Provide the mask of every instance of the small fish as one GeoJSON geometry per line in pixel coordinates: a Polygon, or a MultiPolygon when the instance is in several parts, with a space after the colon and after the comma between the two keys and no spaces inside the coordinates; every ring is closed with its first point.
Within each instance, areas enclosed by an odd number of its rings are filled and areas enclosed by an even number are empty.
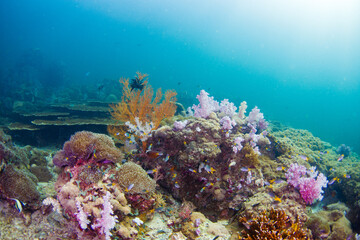
{"type": "Polygon", "coordinates": [[[164,162],[167,162],[169,160],[169,156],[168,153],[164,159],[164,162]]]}
{"type": "Polygon", "coordinates": [[[251,171],[249,170],[251,169],[244,167],[242,167],[240,170],[240,171],[245,172],[251,171]]]}
{"type": "Polygon", "coordinates": [[[150,144],[147,150],[147,151],[151,151],[152,147],[152,144],[150,144]]]}
{"type": "Polygon", "coordinates": [[[348,178],[348,179],[352,176],[345,174],[343,176],[344,178],[348,178]]]}
{"type": "Polygon", "coordinates": [[[308,161],[308,157],[304,155],[299,155],[300,158],[306,161],[308,161]]]}
{"type": "Polygon", "coordinates": [[[23,210],[22,206],[26,204],[23,203],[19,200],[14,198],[10,198],[10,199],[15,201],[15,208],[20,212],[22,212],[22,208],[23,210]]]}
{"type": "Polygon", "coordinates": [[[344,157],[344,154],[341,154],[339,158],[338,157],[337,161],[342,161],[344,157]]]}
{"type": "Polygon", "coordinates": [[[231,163],[230,161],[229,167],[231,167],[236,165],[236,163],[237,162],[233,161],[231,163]]]}
{"type": "Polygon", "coordinates": [[[176,181],[174,186],[176,187],[174,188],[180,188],[180,187],[176,181]]]}
{"type": "Polygon", "coordinates": [[[341,180],[337,177],[335,177],[327,184],[332,185],[335,181],[339,182],[341,180]]]}
{"type": "Polygon", "coordinates": [[[276,170],[279,171],[284,171],[285,169],[285,167],[283,166],[279,167],[277,167],[276,170]]]}
{"type": "Polygon", "coordinates": [[[98,163],[105,164],[109,164],[109,163],[113,164],[115,163],[111,160],[106,159],[102,159],[102,160],[96,162],[98,163]]]}
{"type": "Polygon", "coordinates": [[[197,171],[191,168],[189,168],[189,171],[194,173],[198,172],[197,171]]]}
{"type": "Polygon", "coordinates": [[[282,202],[281,198],[280,198],[276,196],[274,197],[274,201],[281,203],[282,202]]]}
{"type": "Polygon", "coordinates": [[[151,159],[155,159],[163,155],[163,153],[155,151],[149,150],[146,151],[147,156],[151,158],[151,159]]]}
{"type": "Polygon", "coordinates": [[[131,190],[134,186],[134,184],[130,184],[125,191],[127,192],[131,190]]]}
{"type": "Polygon", "coordinates": [[[281,179],[277,179],[273,182],[276,183],[281,183],[285,181],[281,179]]]}
{"type": "Polygon", "coordinates": [[[275,198],[275,194],[272,192],[268,192],[269,196],[273,198],[275,198]]]}

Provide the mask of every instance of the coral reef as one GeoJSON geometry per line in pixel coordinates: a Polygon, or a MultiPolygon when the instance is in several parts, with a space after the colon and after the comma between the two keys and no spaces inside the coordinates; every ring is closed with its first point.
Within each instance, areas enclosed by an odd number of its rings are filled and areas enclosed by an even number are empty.
{"type": "MultiPolygon", "coordinates": [[[[188,109],[189,115],[173,117],[175,110],[175,92],[166,92],[164,102],[160,90],[155,96],[144,74],[137,73],[135,80],[122,79],[123,89],[123,100],[113,107],[113,119],[116,123],[108,127],[113,137],[123,141],[115,145],[114,140],[107,135],[84,131],[75,133],[55,155],[49,164],[51,151],[44,151],[27,146],[16,147],[9,136],[0,131],[0,192],[5,204],[12,206],[20,204],[26,211],[17,214],[27,225],[32,226],[31,219],[47,218],[52,224],[68,228],[68,233],[60,232],[62,236],[51,233],[49,237],[77,239],[268,239],[354,239],[354,234],[347,218],[351,219],[353,229],[357,230],[360,214],[358,156],[352,152],[347,155],[317,138],[307,131],[294,129],[267,122],[259,108],[255,107],[246,115],[247,104],[243,101],[238,108],[226,98],[219,103],[203,89],[197,97],[200,103],[188,109]],[[340,200],[347,203],[349,209],[339,204],[330,204],[340,200]],[[49,181],[58,173],[54,189],[49,181]]],[[[15,207],[7,211],[15,211],[15,207]]]]}

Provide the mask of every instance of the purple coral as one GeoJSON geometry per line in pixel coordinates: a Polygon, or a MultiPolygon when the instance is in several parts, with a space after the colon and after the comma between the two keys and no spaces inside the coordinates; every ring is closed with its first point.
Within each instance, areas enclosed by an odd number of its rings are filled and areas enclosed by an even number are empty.
{"type": "Polygon", "coordinates": [[[260,132],[264,130],[268,127],[268,122],[265,121],[263,113],[260,112],[260,108],[259,110],[256,105],[249,114],[249,115],[247,119],[248,125],[256,129],[260,132]]]}
{"type": "Polygon", "coordinates": [[[292,163],[290,167],[285,175],[289,184],[298,189],[302,197],[307,204],[312,204],[316,200],[321,201],[323,197],[322,195],[323,191],[322,188],[326,188],[328,182],[326,178],[322,173],[318,174],[314,167],[310,168],[308,171],[305,166],[300,165],[292,163]]]}
{"type": "Polygon", "coordinates": [[[76,213],[76,216],[81,228],[84,230],[88,227],[87,226],[90,222],[90,220],[88,218],[89,214],[86,213],[83,209],[80,202],[78,201],[77,200],[76,204],[78,211],[78,213],[76,213]]]}
{"type": "Polygon", "coordinates": [[[220,121],[220,123],[222,127],[222,129],[228,131],[226,130],[231,130],[236,124],[236,122],[228,116],[224,116],[220,121]]]}
{"type": "Polygon", "coordinates": [[[193,105],[192,108],[194,111],[194,116],[196,117],[207,118],[210,114],[212,112],[218,111],[220,106],[219,107],[219,103],[216,101],[215,101],[213,97],[209,97],[209,92],[208,94],[205,90],[201,90],[199,95],[197,95],[197,99],[199,100],[199,104],[197,105],[193,105]]]}
{"type": "Polygon", "coordinates": [[[231,101],[230,103],[228,99],[225,99],[221,101],[220,106],[220,112],[225,114],[227,116],[233,117],[231,116],[235,115],[235,113],[237,109],[237,108],[231,101]]]}
{"type": "Polygon", "coordinates": [[[322,194],[323,192],[322,188],[326,188],[328,182],[325,176],[321,173],[320,172],[315,181],[315,178],[301,178],[301,180],[299,184],[299,190],[302,197],[307,204],[311,204],[316,200],[322,201],[323,196],[322,194]]]}
{"type": "Polygon", "coordinates": [[[113,213],[112,206],[110,202],[110,196],[111,196],[109,192],[106,192],[106,194],[103,198],[104,202],[103,205],[103,209],[101,212],[101,219],[98,219],[96,224],[92,224],[92,229],[100,228],[100,233],[104,234],[106,239],[106,240],[110,240],[110,236],[111,236],[110,230],[114,228],[117,221],[117,216],[114,216],[113,213]]]}
{"type": "Polygon", "coordinates": [[[241,137],[236,137],[234,140],[233,152],[236,154],[237,152],[241,151],[243,147],[241,143],[244,139],[241,137]]]}
{"type": "Polygon", "coordinates": [[[296,164],[298,163],[294,163],[290,165],[290,167],[285,175],[289,184],[296,188],[298,188],[300,182],[300,178],[305,175],[306,175],[307,171],[306,167],[301,165],[296,164]]]}
{"type": "Polygon", "coordinates": [[[187,120],[183,120],[185,121],[175,121],[174,124],[174,129],[176,130],[180,130],[184,129],[186,125],[187,125],[189,121],[187,120]]]}

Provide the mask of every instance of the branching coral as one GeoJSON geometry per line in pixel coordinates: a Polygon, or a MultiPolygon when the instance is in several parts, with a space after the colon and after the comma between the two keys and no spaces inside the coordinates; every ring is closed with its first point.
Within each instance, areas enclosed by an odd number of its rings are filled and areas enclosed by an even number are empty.
{"type": "Polygon", "coordinates": [[[123,125],[127,122],[136,126],[138,121],[143,124],[152,123],[152,128],[157,129],[164,118],[170,118],[175,115],[176,107],[176,92],[171,90],[166,91],[163,97],[161,89],[158,89],[155,96],[152,87],[148,84],[147,78],[147,74],[142,74],[138,71],[136,78],[143,82],[145,86],[140,90],[136,90],[132,89],[129,83],[129,79],[120,78],[120,83],[123,84],[122,94],[122,98],[121,102],[115,105],[111,105],[112,110],[111,115],[117,124],[108,126],[108,130],[111,135],[120,140],[125,140],[125,133],[127,130],[127,126],[123,125]],[[161,98],[163,100],[160,104],[161,98]]]}
{"type": "Polygon", "coordinates": [[[239,237],[239,239],[248,240],[266,239],[271,240],[283,239],[294,240],[305,239],[309,239],[305,230],[303,229],[301,224],[298,219],[292,221],[289,216],[287,216],[283,210],[278,210],[272,209],[268,212],[264,211],[257,217],[252,218],[249,220],[245,217],[240,218],[240,222],[247,228],[242,233],[243,237],[239,237]]]}

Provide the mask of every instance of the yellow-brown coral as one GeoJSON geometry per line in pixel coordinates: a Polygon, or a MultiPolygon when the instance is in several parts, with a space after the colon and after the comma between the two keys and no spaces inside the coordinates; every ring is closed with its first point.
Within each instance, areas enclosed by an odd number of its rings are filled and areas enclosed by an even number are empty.
{"type": "Polygon", "coordinates": [[[112,125],[108,126],[108,130],[111,135],[120,140],[124,140],[125,137],[126,127],[124,123],[129,121],[131,124],[136,125],[135,119],[138,118],[141,123],[148,123],[152,122],[153,126],[153,129],[157,129],[164,118],[171,118],[176,113],[176,97],[177,93],[175,91],[169,90],[165,92],[163,101],[160,103],[163,96],[161,89],[158,89],[154,98],[154,92],[152,88],[148,83],[146,78],[148,74],[142,74],[137,71],[137,78],[143,81],[145,87],[141,90],[132,90],[129,84],[129,79],[120,78],[120,83],[123,84],[122,94],[122,98],[121,102],[115,105],[111,105],[112,110],[111,115],[118,125],[112,125]]]}
{"type": "Polygon", "coordinates": [[[63,149],[58,152],[54,157],[53,162],[56,166],[61,167],[70,165],[72,166],[76,164],[78,160],[88,161],[92,155],[94,162],[109,161],[116,163],[121,162],[123,155],[121,151],[116,147],[112,138],[104,134],[100,134],[87,131],[82,131],[76,133],[72,135],[69,141],[65,142],[63,149]]]}
{"type": "Polygon", "coordinates": [[[122,165],[121,165],[117,172],[115,177],[119,183],[123,188],[125,192],[128,192],[132,194],[144,194],[148,193],[152,194],[155,190],[156,184],[154,180],[150,178],[144,169],[140,166],[132,162],[128,162],[122,165]]]}
{"type": "Polygon", "coordinates": [[[239,236],[239,239],[248,240],[258,240],[263,239],[274,240],[283,239],[289,240],[310,239],[298,219],[292,221],[289,216],[287,216],[283,210],[278,210],[272,209],[268,212],[264,211],[260,215],[249,220],[245,217],[240,218],[240,222],[247,228],[242,233],[242,237],[239,236]]]}

